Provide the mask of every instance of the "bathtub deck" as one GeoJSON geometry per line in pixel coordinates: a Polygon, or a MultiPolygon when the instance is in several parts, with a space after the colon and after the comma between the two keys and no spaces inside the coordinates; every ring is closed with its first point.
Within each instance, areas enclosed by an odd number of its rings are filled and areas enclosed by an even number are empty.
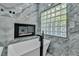
{"type": "Polygon", "coordinates": [[[46,56],[53,56],[49,53],[48,52],[46,56]]]}
{"type": "Polygon", "coordinates": [[[7,47],[3,48],[3,50],[1,56],[7,56],[8,51],[8,47],[7,47]]]}

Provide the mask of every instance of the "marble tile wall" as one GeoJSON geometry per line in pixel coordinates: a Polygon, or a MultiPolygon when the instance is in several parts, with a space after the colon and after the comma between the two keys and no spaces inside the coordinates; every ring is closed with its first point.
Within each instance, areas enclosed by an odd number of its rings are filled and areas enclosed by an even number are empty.
{"type": "MultiPolygon", "coordinates": [[[[73,3],[67,4],[68,8],[67,7],[68,17],[68,38],[63,38],[51,36],[47,36],[44,38],[48,38],[46,39],[51,40],[50,47],[49,45],[48,51],[51,55],[56,56],[69,56],[74,55],[78,56],[79,54],[79,4],[75,3],[77,4],[73,3]]],[[[14,23],[18,22],[19,23],[25,23],[28,24],[26,23],[33,24],[37,25],[36,29],[39,29],[35,31],[40,33],[41,32],[40,29],[41,29],[40,24],[41,24],[40,21],[40,17],[38,17],[40,14],[40,12],[44,10],[45,9],[49,8],[48,4],[39,4],[39,10],[31,14],[30,14],[29,18],[28,16],[26,17],[27,12],[29,11],[27,9],[20,17],[16,18],[12,18],[8,17],[0,16],[0,41],[4,46],[8,43],[6,42],[9,41],[14,40],[14,23]],[[38,12],[39,11],[39,14],[38,12]]],[[[31,8],[33,7],[33,10],[37,8],[37,6],[33,5],[31,8]]]]}
{"type": "MultiPolygon", "coordinates": [[[[38,14],[37,16],[38,13],[37,6],[36,4],[30,4],[30,5],[27,9],[26,8],[24,12],[20,13],[19,17],[18,15],[14,15],[17,17],[9,17],[6,15],[7,16],[3,15],[0,15],[0,45],[3,46],[4,46],[4,48],[2,54],[4,56],[8,55],[7,54],[7,48],[6,48],[9,42],[10,43],[12,41],[16,42],[15,41],[17,42],[18,39],[18,42],[20,40],[21,41],[22,40],[23,42],[24,38],[22,38],[20,39],[19,37],[16,41],[14,38],[14,23],[18,23],[29,24],[33,24],[37,25],[37,18],[38,14]],[[28,13],[28,11],[29,11],[29,12],[28,13]]],[[[36,34],[37,32],[37,26],[36,27],[36,34]]],[[[1,3],[0,5],[2,6],[1,3]]],[[[5,5],[6,5],[6,4],[5,3],[5,5]]],[[[9,4],[8,3],[8,5],[9,5],[9,4]]],[[[15,7],[16,7],[16,6],[15,5],[15,7]]],[[[0,8],[1,8],[1,7],[0,6],[0,8]]],[[[7,8],[8,8],[8,7],[7,6],[7,8]]],[[[11,8],[11,10],[12,10],[12,9],[11,8]]],[[[9,10],[8,9],[8,11],[9,11],[9,10]]],[[[0,12],[1,12],[1,11],[0,10],[0,12]]]]}
{"type": "MultiPolygon", "coordinates": [[[[67,9],[68,15],[67,13],[68,19],[67,18],[68,22],[68,38],[63,38],[51,36],[47,36],[44,38],[47,38],[48,40],[52,40],[51,41],[48,51],[51,55],[56,56],[66,56],[77,55],[75,56],[79,55],[79,4],[75,3],[77,4],[73,3],[71,3],[69,4],[68,2],[67,7],[68,5],[67,9]]],[[[43,4],[40,4],[44,6],[40,6],[40,10],[43,10],[48,7],[49,6],[47,6],[43,4]],[[41,7],[42,7],[42,8],[41,9],[41,7]]],[[[53,3],[53,5],[54,5],[54,4],[53,3]]]]}

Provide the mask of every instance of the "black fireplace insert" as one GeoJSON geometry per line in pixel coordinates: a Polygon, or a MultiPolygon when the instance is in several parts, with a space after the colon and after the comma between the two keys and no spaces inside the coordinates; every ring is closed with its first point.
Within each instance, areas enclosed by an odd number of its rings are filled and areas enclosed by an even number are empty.
{"type": "Polygon", "coordinates": [[[22,37],[31,36],[35,35],[35,25],[31,24],[27,24],[15,23],[14,26],[14,38],[22,37]]]}

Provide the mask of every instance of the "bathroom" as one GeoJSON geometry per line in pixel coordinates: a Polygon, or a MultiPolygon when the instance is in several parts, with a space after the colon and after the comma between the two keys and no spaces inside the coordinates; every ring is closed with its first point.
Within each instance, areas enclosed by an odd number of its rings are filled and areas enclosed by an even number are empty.
{"type": "Polygon", "coordinates": [[[79,56],[79,49],[78,44],[79,46],[79,39],[78,41],[79,35],[79,19],[78,21],[79,17],[79,3],[0,3],[0,56],[40,56],[40,44],[41,40],[40,42],[40,37],[43,36],[43,52],[42,50],[43,55],[41,56],[79,56]],[[22,36],[17,35],[17,37],[14,36],[19,33],[16,32],[16,25],[14,24],[18,24],[21,25],[25,28],[28,25],[32,25],[33,26],[34,24],[34,34],[32,35],[28,35],[22,34],[22,36]],[[25,27],[23,25],[27,25],[25,27]],[[39,49],[35,49],[35,48],[39,48],[39,49]],[[23,36],[24,35],[26,36],[23,36]],[[24,53],[25,52],[27,53],[24,53]]]}

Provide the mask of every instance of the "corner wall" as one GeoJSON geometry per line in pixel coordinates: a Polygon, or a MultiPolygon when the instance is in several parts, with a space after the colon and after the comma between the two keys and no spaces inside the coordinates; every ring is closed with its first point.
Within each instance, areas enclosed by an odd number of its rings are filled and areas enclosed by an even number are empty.
{"type": "MultiPolygon", "coordinates": [[[[27,8],[26,9],[23,13],[22,12],[20,16],[15,15],[17,16],[15,17],[1,16],[0,17],[0,42],[5,46],[9,41],[14,40],[14,23],[20,23],[29,24],[33,24],[37,25],[37,16],[38,16],[37,5],[35,4],[29,4],[31,5],[27,8]]],[[[36,34],[37,32],[37,26],[36,27],[36,34]]],[[[6,5],[6,4],[5,3],[5,5],[6,5]]],[[[15,5],[15,7],[16,7],[16,6],[15,5]]]]}
{"type": "MultiPolygon", "coordinates": [[[[45,38],[49,39],[47,40],[51,40],[51,41],[48,51],[51,55],[56,56],[70,56],[73,55],[73,56],[77,55],[75,56],[79,55],[79,4],[75,3],[77,4],[73,3],[69,3],[71,4],[67,3],[67,7],[68,5],[67,9],[68,15],[67,15],[68,17],[67,21],[68,19],[68,25],[67,23],[68,27],[68,38],[67,39],[65,38],[56,37],[52,36],[45,36],[45,38]]],[[[42,11],[47,8],[48,8],[48,5],[44,4],[40,4],[40,8],[38,8],[42,11]]],[[[52,7],[54,5],[53,3],[52,7]]]]}

